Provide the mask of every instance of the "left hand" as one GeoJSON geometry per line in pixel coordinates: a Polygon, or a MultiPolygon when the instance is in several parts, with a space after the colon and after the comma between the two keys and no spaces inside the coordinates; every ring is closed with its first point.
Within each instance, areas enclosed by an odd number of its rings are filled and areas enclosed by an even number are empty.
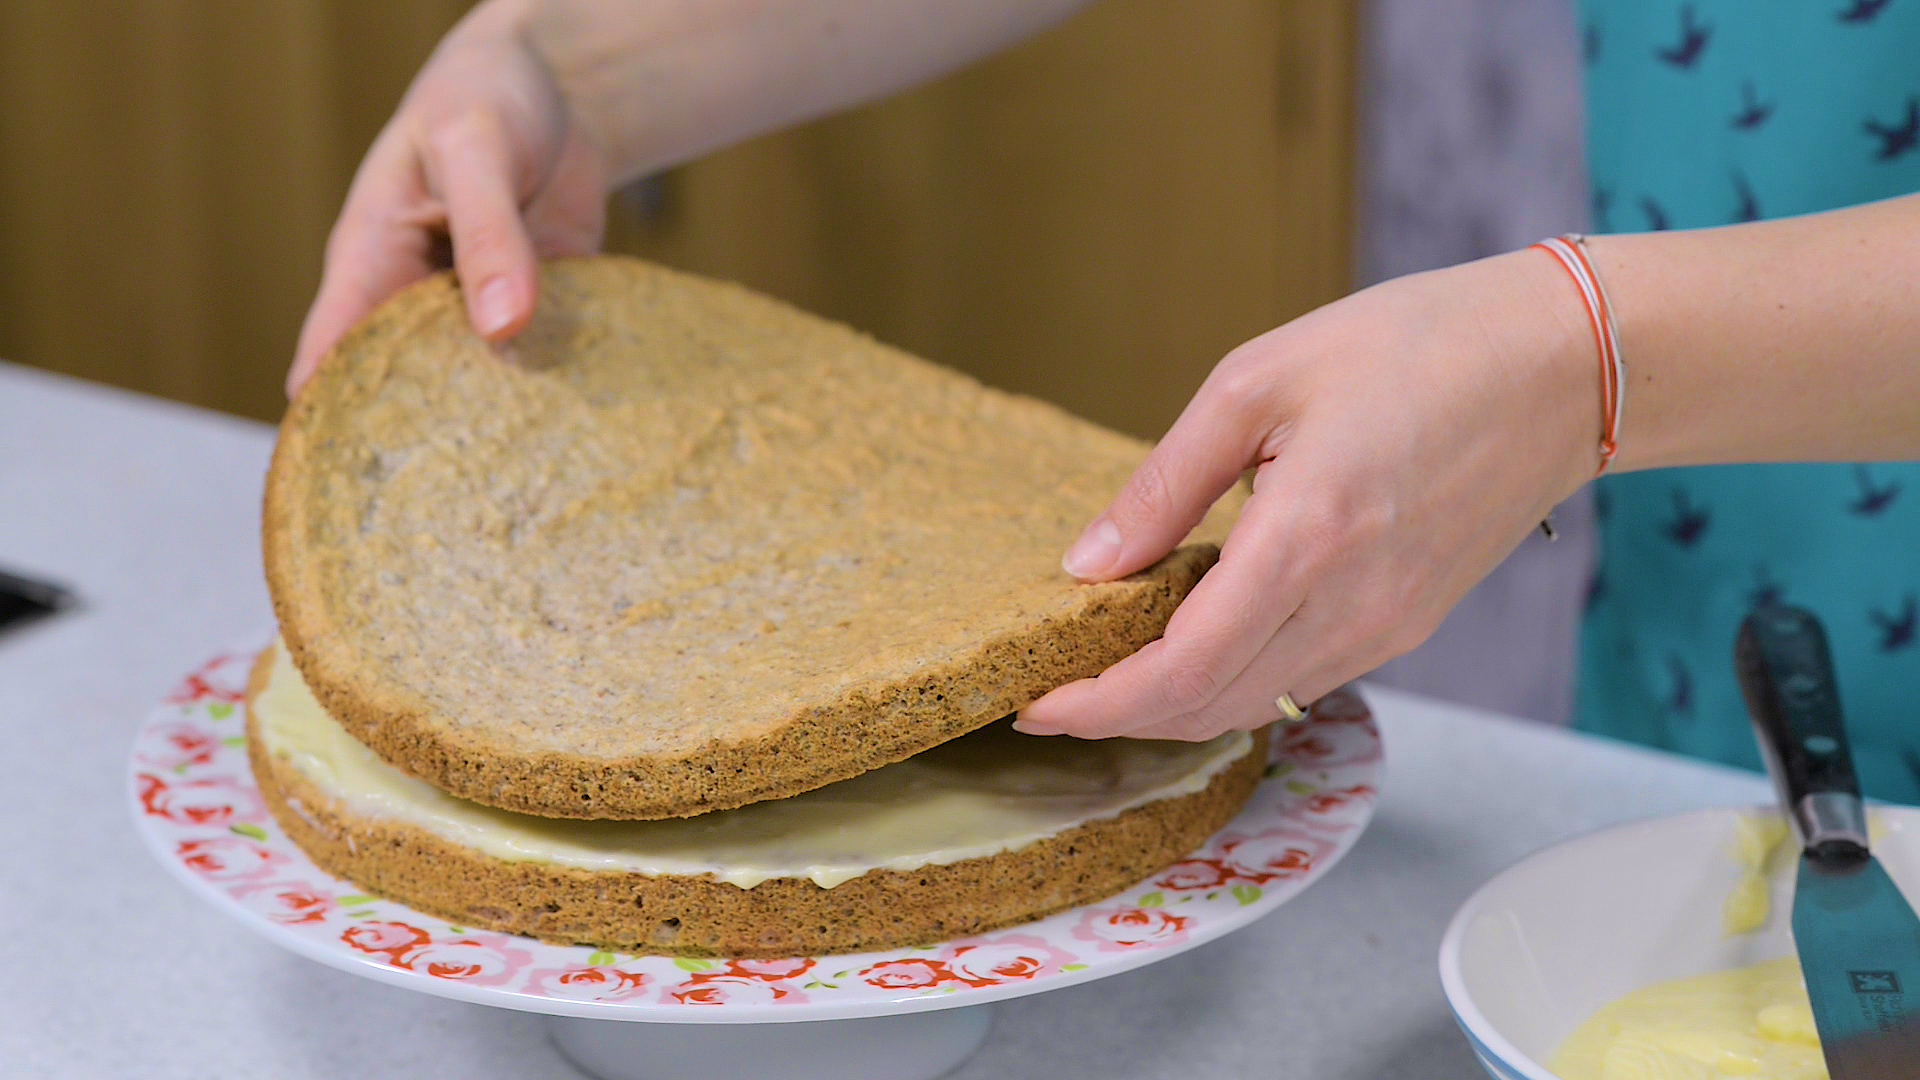
{"type": "Polygon", "coordinates": [[[600,248],[609,171],[604,152],[587,134],[578,110],[529,41],[525,8],[518,0],[490,0],[471,11],[440,43],[365,156],[328,240],[321,286],[303,325],[286,385],[291,398],[312,375],[325,355],[349,329],[400,289],[450,264],[457,270],[474,332],[491,342],[512,338],[532,320],[539,258],[592,253],[600,248]]]}
{"type": "Polygon", "coordinates": [[[1021,711],[1018,727],[1030,733],[1201,740],[1274,721],[1283,691],[1304,705],[1426,640],[1454,604],[1599,466],[1599,365],[1583,307],[1567,275],[1545,251],[1523,251],[1376,285],[1254,339],[1223,358],[1165,437],[1063,561],[1068,571],[1085,581],[1112,580],[1149,566],[1170,551],[1247,468],[1256,468],[1254,489],[1215,566],[1185,599],[1160,638],[1097,677],[1062,686],[1021,711]]]}

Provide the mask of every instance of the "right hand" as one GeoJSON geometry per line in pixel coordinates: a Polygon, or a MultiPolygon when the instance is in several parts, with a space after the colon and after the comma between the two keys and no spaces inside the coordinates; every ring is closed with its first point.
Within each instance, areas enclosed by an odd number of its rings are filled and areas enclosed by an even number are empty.
{"type": "Polygon", "coordinates": [[[286,387],[291,398],[310,377],[322,358],[352,326],[401,288],[450,265],[457,271],[474,331],[490,341],[506,340],[524,328],[533,315],[539,258],[598,251],[602,239],[609,172],[603,150],[590,141],[547,65],[528,43],[512,0],[489,0],[469,14],[440,44],[367,154],[354,179],[326,248],[322,283],[301,331],[286,387]]]}
{"type": "Polygon", "coordinates": [[[1214,565],[1178,606],[1160,637],[1095,677],[1063,685],[1021,710],[1017,729],[1033,734],[1202,740],[1278,719],[1283,691],[1303,706],[1422,643],[1463,595],[1530,533],[1554,506],[1591,478],[1599,462],[1599,380],[1585,310],[1564,271],[1543,251],[1522,251],[1377,284],[1251,340],[1224,358],[1116,498],[1067,554],[1062,567],[1082,581],[1110,581],[1149,567],[1177,545],[1248,468],[1255,469],[1254,486],[1214,565]]]}

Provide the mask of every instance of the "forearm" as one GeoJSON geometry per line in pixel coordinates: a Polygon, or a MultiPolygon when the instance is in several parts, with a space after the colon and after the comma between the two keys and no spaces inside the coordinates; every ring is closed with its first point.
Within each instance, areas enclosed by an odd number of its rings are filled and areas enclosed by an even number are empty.
{"type": "Polygon", "coordinates": [[[1589,246],[1615,309],[1628,376],[1616,470],[1736,462],[1920,459],[1920,195],[1786,220],[1705,230],[1593,238],[1589,246]]]}
{"type": "Polygon", "coordinates": [[[582,127],[606,155],[616,184],[746,138],[860,103],[945,73],[1014,43],[1075,11],[1088,0],[975,0],[960,4],[937,0],[498,0],[473,16],[483,32],[519,32],[552,71],[582,127]]]}

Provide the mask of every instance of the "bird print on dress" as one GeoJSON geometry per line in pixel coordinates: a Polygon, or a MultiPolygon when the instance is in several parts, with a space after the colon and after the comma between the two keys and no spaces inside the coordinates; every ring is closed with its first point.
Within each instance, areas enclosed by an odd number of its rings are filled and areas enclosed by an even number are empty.
{"type": "Polygon", "coordinates": [[[1741,93],[1742,109],[1731,118],[1732,127],[1741,131],[1751,131],[1760,127],[1772,116],[1776,106],[1774,102],[1768,101],[1764,102],[1759,99],[1752,83],[1748,82],[1743,84],[1741,93]]]}
{"type": "Polygon", "coordinates": [[[1853,4],[1835,14],[1840,23],[1862,24],[1872,22],[1890,2],[1890,0],[1853,0],[1853,4]]]}
{"type": "Polygon", "coordinates": [[[1684,718],[1691,718],[1694,707],[1694,685],[1691,672],[1683,657],[1671,652],[1665,659],[1669,677],[1669,689],[1663,703],[1665,710],[1671,715],[1684,718]]]}
{"type": "Polygon", "coordinates": [[[1882,635],[1879,646],[1882,653],[1894,653],[1911,647],[1915,639],[1916,629],[1920,627],[1920,596],[1910,592],[1903,599],[1902,605],[1897,613],[1890,614],[1877,608],[1869,610],[1869,618],[1882,635]]]}
{"type": "Polygon", "coordinates": [[[1689,69],[1695,66],[1707,45],[1712,33],[1712,27],[1699,24],[1693,6],[1689,4],[1682,6],[1680,13],[1680,39],[1672,46],[1659,47],[1654,50],[1656,58],[1676,68],[1689,69]]]}
{"type": "MultiPolygon", "coordinates": [[[[1789,601],[1822,613],[1832,630],[1835,659],[1863,755],[1862,780],[1875,797],[1920,804],[1920,730],[1901,696],[1920,674],[1920,498],[1920,461],[1792,467],[1734,466],[1603,477],[1593,494],[1603,556],[1590,573],[1581,658],[1578,727],[1741,765],[1754,764],[1727,650],[1742,612],[1789,601]]],[[[1920,192],[1920,0],[1813,0],[1803,3],[1738,3],[1731,0],[1576,0],[1589,121],[1590,223],[1595,232],[1696,229],[1856,205],[1920,192]]],[[[1634,429],[1630,392],[1625,433],[1634,429]]]]}
{"type": "Polygon", "coordinates": [[[1875,484],[1869,467],[1863,463],[1854,467],[1853,473],[1859,496],[1849,504],[1848,509],[1853,515],[1864,517],[1877,517],[1886,511],[1901,492],[1901,484],[1896,480],[1889,480],[1879,485],[1875,484]]]}
{"type": "Polygon", "coordinates": [[[1731,219],[1733,223],[1745,223],[1760,220],[1762,216],[1757,199],[1744,174],[1737,170],[1733,175],[1732,180],[1738,199],[1737,207],[1731,219]]]}
{"type": "Polygon", "coordinates": [[[1773,578],[1771,572],[1765,564],[1758,564],[1753,568],[1754,586],[1747,595],[1748,606],[1755,609],[1776,606],[1784,602],[1785,596],[1785,587],[1773,578]]]}
{"type": "Polygon", "coordinates": [[[1683,548],[1691,548],[1699,542],[1710,524],[1711,514],[1707,508],[1693,506],[1685,489],[1676,487],[1672,490],[1671,499],[1674,515],[1662,528],[1663,533],[1676,544],[1683,548]]]}
{"type": "Polygon", "coordinates": [[[1884,162],[1896,160],[1920,145],[1920,96],[1907,98],[1904,118],[1898,124],[1883,124],[1870,118],[1863,122],[1864,131],[1881,141],[1874,160],[1884,162]]]}

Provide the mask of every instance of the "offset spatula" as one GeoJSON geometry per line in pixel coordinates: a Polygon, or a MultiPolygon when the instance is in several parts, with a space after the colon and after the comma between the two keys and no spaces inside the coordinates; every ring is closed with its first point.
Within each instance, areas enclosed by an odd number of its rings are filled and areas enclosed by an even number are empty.
{"type": "Polygon", "coordinates": [[[1817,618],[1801,608],[1771,606],[1754,611],[1743,623],[1736,645],[1736,667],[1760,743],[1782,805],[1803,842],[1791,928],[1831,1080],[1913,1080],[1920,1077],[1920,920],[1870,851],[1865,814],[1846,736],[1826,638],[1817,618]]]}

